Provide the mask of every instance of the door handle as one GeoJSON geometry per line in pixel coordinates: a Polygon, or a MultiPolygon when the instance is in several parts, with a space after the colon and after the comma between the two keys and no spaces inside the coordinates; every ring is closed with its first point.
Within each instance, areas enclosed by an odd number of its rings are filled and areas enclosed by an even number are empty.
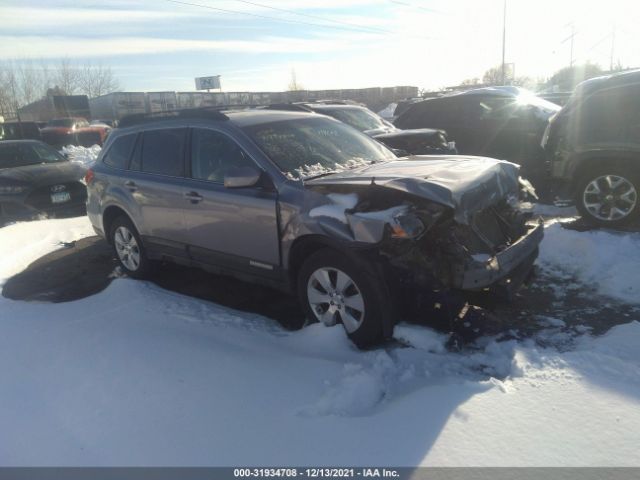
{"type": "Polygon", "coordinates": [[[136,183],[130,180],[124,183],[125,187],[127,187],[129,191],[133,192],[138,189],[136,183]]]}
{"type": "Polygon", "coordinates": [[[189,200],[193,204],[200,203],[198,202],[202,201],[203,197],[199,194],[196,192],[192,191],[184,194],[184,197],[189,200]]]}

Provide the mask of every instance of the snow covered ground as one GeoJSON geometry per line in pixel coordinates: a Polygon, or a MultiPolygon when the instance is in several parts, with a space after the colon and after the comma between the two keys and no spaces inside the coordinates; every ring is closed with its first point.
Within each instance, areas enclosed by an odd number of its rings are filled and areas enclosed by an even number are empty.
{"type": "MultiPolygon", "coordinates": [[[[539,466],[640,466],[640,317],[614,328],[600,338],[588,335],[588,328],[565,327],[561,319],[550,319],[537,335],[522,341],[484,338],[456,353],[443,348],[448,336],[421,326],[404,324],[395,327],[396,344],[363,353],[352,346],[340,327],[327,328],[317,324],[296,332],[283,331],[273,320],[166,291],[150,283],[120,278],[99,294],[74,302],[55,304],[17,302],[0,297],[0,465],[242,465],[539,466]]],[[[602,232],[576,233],[550,221],[539,263],[559,289],[568,281],[596,287],[599,292],[629,301],[638,300],[640,236],[602,232]]],[[[13,224],[0,230],[0,284],[40,256],[66,242],[93,234],[86,218],[13,224]]]]}

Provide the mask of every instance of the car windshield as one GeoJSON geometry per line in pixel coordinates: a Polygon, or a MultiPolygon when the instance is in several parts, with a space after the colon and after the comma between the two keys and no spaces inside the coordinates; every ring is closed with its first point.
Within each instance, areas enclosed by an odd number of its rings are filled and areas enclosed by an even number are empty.
{"type": "Polygon", "coordinates": [[[394,154],[381,144],[346,125],[323,117],[317,117],[268,123],[244,127],[247,133],[281,170],[284,174],[293,179],[302,179],[335,171],[340,171],[376,162],[392,160],[396,158],[394,154]]]}
{"type": "Polygon", "coordinates": [[[325,113],[361,131],[366,131],[371,130],[388,128],[389,126],[383,119],[372,112],[370,112],[362,108],[336,108],[334,109],[324,108],[322,109],[317,109],[318,113],[325,113]]]}
{"type": "Polygon", "coordinates": [[[55,163],[67,161],[67,159],[55,150],[43,144],[22,144],[17,143],[13,144],[0,145],[0,169],[8,168],[12,168],[45,163],[55,163]]]}
{"type": "Polygon", "coordinates": [[[536,107],[542,115],[550,116],[558,111],[562,108],[556,104],[546,100],[542,98],[532,94],[523,94],[516,97],[517,104],[522,105],[526,105],[536,107]]]}
{"type": "Polygon", "coordinates": [[[62,119],[55,119],[51,120],[48,122],[48,126],[53,127],[62,127],[69,128],[73,127],[74,121],[73,119],[69,118],[66,118],[62,119]]]}

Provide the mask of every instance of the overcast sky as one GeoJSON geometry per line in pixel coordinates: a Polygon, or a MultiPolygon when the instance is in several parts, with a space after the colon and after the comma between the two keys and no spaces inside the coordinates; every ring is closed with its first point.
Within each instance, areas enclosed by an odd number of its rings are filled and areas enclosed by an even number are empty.
{"type": "MultiPolygon", "coordinates": [[[[287,89],[293,68],[301,85],[313,89],[406,85],[433,88],[457,84],[466,78],[475,77],[501,62],[503,0],[101,0],[97,1],[69,0],[0,0],[0,58],[31,58],[52,62],[61,57],[110,65],[125,90],[194,90],[194,76],[221,75],[223,91],[255,90],[276,91],[287,89]]],[[[569,64],[571,25],[575,28],[574,57],[577,62],[591,60],[608,69],[611,54],[612,34],[615,28],[614,59],[626,66],[640,66],[640,0],[577,1],[569,0],[507,0],[507,38],[506,61],[515,63],[516,74],[546,78],[559,68],[569,64]]]]}

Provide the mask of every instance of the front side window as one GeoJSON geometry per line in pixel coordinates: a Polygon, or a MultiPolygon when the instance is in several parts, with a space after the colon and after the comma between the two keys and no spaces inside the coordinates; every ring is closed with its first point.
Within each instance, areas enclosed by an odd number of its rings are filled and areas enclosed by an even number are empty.
{"type": "Polygon", "coordinates": [[[300,179],[333,171],[340,171],[377,162],[393,160],[397,157],[380,143],[344,124],[327,118],[318,117],[274,122],[245,127],[247,133],[281,170],[289,178],[300,179]]]}
{"type": "Polygon", "coordinates": [[[253,162],[248,158],[236,143],[227,136],[221,133],[212,130],[195,128],[192,132],[191,155],[191,172],[192,178],[222,183],[227,172],[233,167],[255,166],[253,162]]]}
{"type": "Polygon", "coordinates": [[[127,135],[121,136],[115,140],[104,157],[103,162],[108,165],[117,168],[126,169],[135,143],[136,134],[131,134],[127,135]]]}
{"type": "Polygon", "coordinates": [[[145,172],[171,176],[183,176],[184,156],[184,151],[187,128],[174,128],[172,129],[163,129],[146,131],[143,135],[142,160],[141,170],[145,172]]]}

